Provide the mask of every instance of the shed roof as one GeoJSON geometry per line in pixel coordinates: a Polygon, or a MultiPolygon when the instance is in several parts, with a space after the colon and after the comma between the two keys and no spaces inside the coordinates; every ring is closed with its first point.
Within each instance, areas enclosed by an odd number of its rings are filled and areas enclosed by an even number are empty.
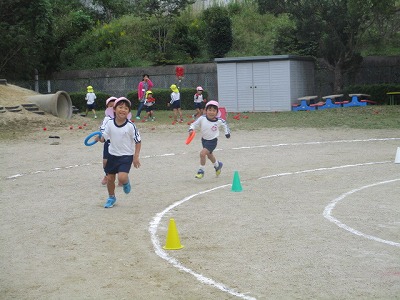
{"type": "Polygon", "coordinates": [[[237,57],[215,58],[214,60],[217,64],[220,63],[224,63],[243,62],[247,62],[268,61],[289,60],[311,61],[314,61],[314,58],[309,56],[286,55],[274,55],[272,56],[257,56],[237,57]]]}

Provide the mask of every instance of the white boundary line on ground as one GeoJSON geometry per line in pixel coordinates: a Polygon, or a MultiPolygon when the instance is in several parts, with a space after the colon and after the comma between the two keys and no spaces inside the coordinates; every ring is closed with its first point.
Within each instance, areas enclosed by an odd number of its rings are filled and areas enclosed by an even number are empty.
{"type": "MultiPolygon", "coordinates": [[[[241,147],[235,147],[229,150],[239,150],[260,148],[273,147],[291,146],[306,145],[318,145],[334,143],[342,143],[365,142],[385,141],[394,140],[400,140],[400,138],[373,138],[369,139],[361,139],[349,140],[327,141],[313,142],[291,143],[285,143],[270,145],[249,146],[241,147]]],[[[95,164],[101,164],[102,162],[92,163],[79,164],[63,167],[58,167],[51,169],[47,170],[42,170],[34,171],[26,173],[21,173],[9,176],[4,179],[16,179],[20,177],[30,175],[34,175],[39,173],[43,173],[67,169],[85,166],[89,166],[95,164]]],[[[180,155],[188,154],[185,152],[179,154],[173,153],[168,153],[156,155],[150,155],[141,157],[144,159],[147,158],[162,157],[180,155]]],[[[221,151],[226,149],[217,149],[214,151],[221,151]]]]}
{"type": "Polygon", "coordinates": [[[195,197],[199,195],[214,191],[215,190],[230,186],[230,184],[226,184],[188,196],[183,199],[172,204],[165,209],[161,212],[156,215],[150,223],[149,230],[154,248],[156,254],[160,257],[165,260],[172,265],[180,270],[192,275],[199,281],[204,284],[212,286],[222,291],[230,294],[237,297],[248,300],[252,300],[257,299],[250,296],[237,292],[223,284],[216,281],[210,278],[204,276],[182,265],[179,261],[172,257],[168,255],[166,251],[164,251],[161,245],[157,235],[157,230],[161,220],[165,214],[174,208],[195,197]]]}
{"type": "Polygon", "coordinates": [[[343,223],[331,215],[333,210],[337,204],[348,196],[355,193],[365,189],[384,184],[395,182],[400,180],[400,178],[396,179],[390,180],[374,183],[357,188],[345,193],[333,200],[331,202],[324,210],[323,215],[324,217],[341,228],[346,230],[353,234],[363,237],[367,239],[375,241],[397,247],[400,247],[400,243],[395,242],[382,239],[371,235],[365,234],[343,223]]]}
{"type": "MultiPolygon", "coordinates": [[[[228,287],[222,283],[215,282],[213,279],[206,277],[182,265],[179,261],[172,257],[162,248],[159,240],[157,234],[158,227],[162,218],[173,209],[199,195],[214,191],[223,188],[231,186],[231,184],[226,184],[188,196],[181,200],[175,202],[156,215],[150,223],[149,230],[154,248],[156,254],[160,257],[165,260],[173,266],[192,275],[202,283],[206,284],[243,299],[257,299],[241,293],[239,293],[228,287]]],[[[258,180],[284,176],[302,174],[322,171],[333,170],[371,165],[392,163],[392,161],[383,161],[381,162],[371,162],[348,165],[344,165],[331,167],[324,167],[299,171],[282,173],[259,177],[258,180]]],[[[358,231],[351,228],[337,220],[333,218],[338,226],[350,231],[350,232],[369,239],[395,246],[400,246],[400,244],[394,242],[388,241],[368,235],[366,235],[358,231]]],[[[372,184],[356,189],[337,198],[329,205],[331,207],[330,212],[336,204],[346,196],[351,193],[356,192],[365,188],[374,186],[380,184],[392,182],[400,180],[400,179],[396,179],[372,184]]],[[[326,208],[323,215],[325,215],[326,208]]]]}

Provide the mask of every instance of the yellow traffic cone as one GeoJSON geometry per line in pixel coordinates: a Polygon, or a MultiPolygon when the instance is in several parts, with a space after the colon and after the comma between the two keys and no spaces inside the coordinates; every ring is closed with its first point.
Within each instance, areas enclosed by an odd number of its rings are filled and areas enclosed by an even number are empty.
{"type": "Polygon", "coordinates": [[[180,241],[178,232],[176,227],[175,220],[172,218],[171,217],[169,224],[166,240],[166,243],[163,249],[168,250],[178,250],[183,248],[184,246],[180,244],[180,241]]]}
{"type": "Polygon", "coordinates": [[[242,190],[242,188],[239,175],[238,171],[235,171],[234,173],[233,184],[232,182],[232,187],[231,191],[236,192],[241,192],[242,190]]]}

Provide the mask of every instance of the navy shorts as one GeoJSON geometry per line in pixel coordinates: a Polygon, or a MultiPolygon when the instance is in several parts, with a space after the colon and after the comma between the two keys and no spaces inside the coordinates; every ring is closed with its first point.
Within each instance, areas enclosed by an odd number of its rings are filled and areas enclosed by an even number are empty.
{"type": "Polygon", "coordinates": [[[151,105],[153,106],[145,106],[146,108],[146,112],[149,112],[154,111],[154,106],[156,105],[151,105]]]}
{"type": "Polygon", "coordinates": [[[181,108],[181,101],[179,100],[175,101],[171,104],[172,109],[176,109],[181,108]]]}
{"type": "Polygon", "coordinates": [[[103,153],[103,159],[107,159],[109,155],[108,148],[109,148],[110,140],[108,140],[104,142],[103,153]]]}
{"type": "Polygon", "coordinates": [[[204,107],[203,102],[197,103],[196,102],[194,103],[195,109],[203,109],[204,107]]]}
{"type": "Polygon", "coordinates": [[[108,174],[116,174],[122,172],[129,173],[130,170],[132,165],[133,159],[133,155],[117,156],[116,156],[109,154],[108,157],[106,165],[104,171],[108,174]]]}
{"type": "Polygon", "coordinates": [[[201,138],[203,148],[206,148],[211,154],[214,151],[217,145],[218,138],[217,140],[217,138],[210,140],[206,140],[202,138],[202,140],[201,138]]]}
{"type": "Polygon", "coordinates": [[[93,104],[87,104],[87,109],[90,110],[95,109],[96,106],[94,102],[93,104]]]}

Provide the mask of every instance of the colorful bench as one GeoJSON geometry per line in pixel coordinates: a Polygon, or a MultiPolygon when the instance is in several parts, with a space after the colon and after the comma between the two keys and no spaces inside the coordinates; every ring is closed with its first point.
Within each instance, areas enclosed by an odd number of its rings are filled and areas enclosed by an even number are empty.
{"type": "Polygon", "coordinates": [[[292,104],[292,111],[315,111],[317,106],[314,104],[310,104],[311,102],[315,102],[313,101],[319,97],[317,96],[306,96],[296,99],[300,102],[297,104],[292,104]]]}
{"type": "Polygon", "coordinates": [[[369,98],[371,96],[367,94],[349,94],[350,98],[351,96],[351,101],[348,103],[343,105],[343,107],[350,107],[363,106],[367,106],[367,104],[377,104],[376,102],[365,98],[369,98]]]}

